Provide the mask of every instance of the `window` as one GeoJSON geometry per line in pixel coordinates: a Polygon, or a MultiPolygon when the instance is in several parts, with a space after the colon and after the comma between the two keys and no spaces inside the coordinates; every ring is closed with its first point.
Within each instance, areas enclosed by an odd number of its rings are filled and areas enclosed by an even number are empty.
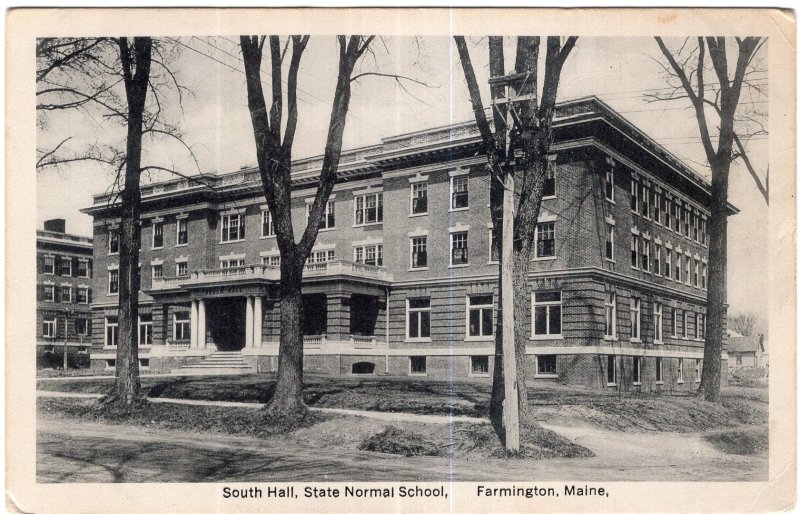
{"type": "Polygon", "coordinates": [[[642,204],[641,213],[643,217],[648,218],[650,217],[649,189],[649,188],[642,185],[640,193],[641,193],[641,200],[642,204]]]}
{"type": "Polygon", "coordinates": [[[637,356],[633,356],[633,385],[641,385],[641,358],[637,356]]]}
{"type": "Polygon", "coordinates": [[[542,375],[554,375],[557,373],[556,368],[556,364],[557,360],[555,355],[538,355],[537,358],[537,374],[542,375]]]}
{"type": "Polygon", "coordinates": [[[631,340],[639,341],[641,338],[641,300],[638,298],[632,298],[630,302],[631,330],[631,340]]]}
{"type": "Polygon", "coordinates": [[[180,312],[175,312],[173,318],[173,339],[177,341],[185,340],[189,340],[191,335],[191,328],[190,313],[186,311],[182,311],[180,312]]]}
{"type": "Polygon", "coordinates": [[[163,265],[161,264],[155,264],[151,266],[152,272],[152,278],[158,278],[163,277],[163,265]]]}
{"type": "Polygon", "coordinates": [[[138,322],[138,346],[152,345],[153,325],[152,314],[140,314],[138,322]]]}
{"type": "Polygon", "coordinates": [[[411,268],[418,269],[423,268],[427,268],[427,236],[411,237],[411,268]]]}
{"type": "Polygon", "coordinates": [[[111,294],[119,294],[119,270],[115,269],[113,270],[109,270],[109,274],[108,293],[111,294]]]}
{"type": "Polygon", "coordinates": [[[119,231],[115,229],[109,229],[108,236],[109,234],[109,254],[119,254],[119,231]]]}
{"type": "Polygon", "coordinates": [[[428,210],[427,182],[419,182],[417,183],[413,183],[411,189],[411,215],[427,214],[428,210]]]}
{"type": "Polygon", "coordinates": [[[543,198],[550,197],[554,197],[556,194],[556,177],[555,179],[556,166],[555,161],[550,160],[548,163],[545,173],[544,182],[543,180],[542,196],[543,198]]]}
{"type": "Polygon", "coordinates": [[[163,237],[163,222],[155,222],[155,220],[152,224],[152,248],[162,248],[164,240],[163,237]]]}
{"type": "Polygon", "coordinates": [[[702,267],[701,282],[701,286],[703,290],[707,289],[707,264],[703,262],[702,267]]]}
{"type": "Polygon", "coordinates": [[[78,261],[77,273],[77,277],[84,278],[90,278],[90,260],[83,259],[78,261]]]}
{"type": "Polygon", "coordinates": [[[42,334],[44,338],[56,338],[56,318],[50,319],[43,319],[42,334]]]}
{"type": "Polygon", "coordinates": [[[562,334],[562,300],[560,291],[553,291],[549,292],[533,292],[533,336],[556,335],[562,334]]]}
{"type": "Polygon", "coordinates": [[[700,263],[699,259],[695,259],[694,264],[692,279],[692,282],[694,287],[698,287],[699,285],[699,273],[700,263]]]}
{"type": "Polygon", "coordinates": [[[270,237],[275,235],[275,228],[270,211],[267,209],[261,210],[261,237],[270,237]]]}
{"type": "Polygon", "coordinates": [[[467,334],[469,338],[491,337],[493,333],[493,295],[472,296],[467,296],[468,330],[467,334]]]}
{"type": "Polygon", "coordinates": [[[615,339],[617,334],[616,317],[616,294],[612,292],[606,293],[605,306],[605,337],[607,338],[615,339]]]}
{"type": "Polygon", "coordinates": [[[677,383],[684,383],[683,374],[683,358],[678,358],[677,363],[677,383]]]}
{"type": "Polygon", "coordinates": [[[245,216],[242,212],[235,214],[223,214],[221,217],[221,242],[241,241],[245,239],[245,216]]]}
{"type": "Polygon", "coordinates": [[[708,242],[707,225],[707,221],[704,216],[700,221],[700,243],[707,247],[708,242]]]}
{"type": "Polygon", "coordinates": [[[661,303],[656,303],[654,306],[654,343],[662,343],[663,329],[663,307],[661,303]]]}
{"type": "Polygon", "coordinates": [[[655,222],[661,224],[661,207],[660,194],[653,188],[651,199],[652,213],[652,217],[655,222]]]}
{"type": "Polygon", "coordinates": [[[690,229],[689,214],[689,210],[688,206],[684,206],[683,213],[683,235],[690,239],[690,229]]]}
{"type": "Polygon", "coordinates": [[[61,302],[64,303],[71,303],[72,301],[72,288],[69,286],[62,286],[61,289],[61,302]]]}
{"type": "Polygon", "coordinates": [[[176,265],[176,276],[180,277],[189,275],[188,274],[188,264],[185,260],[184,262],[177,262],[176,265]]]}
{"type": "Polygon", "coordinates": [[[43,290],[44,292],[44,296],[43,301],[48,302],[55,302],[55,286],[53,285],[45,285],[43,290]]]}
{"type": "Polygon", "coordinates": [[[690,212],[690,224],[692,232],[692,239],[699,243],[698,219],[697,216],[694,212],[690,212]]]}
{"type": "Polygon", "coordinates": [[[702,359],[695,359],[695,382],[698,383],[701,381],[702,371],[702,359]]]}
{"type": "Polygon", "coordinates": [[[407,306],[408,332],[408,339],[430,339],[430,298],[418,298],[416,299],[407,299],[407,306]]]}
{"type": "Polygon", "coordinates": [[[307,263],[321,263],[333,260],[335,259],[335,250],[321,250],[317,251],[312,251],[309,256],[307,263]]]}
{"type": "Polygon", "coordinates": [[[677,337],[678,333],[678,328],[679,310],[674,308],[672,310],[672,326],[671,333],[672,337],[677,337]]]}
{"type": "Polygon", "coordinates": [[[501,253],[501,249],[496,233],[493,229],[489,229],[490,249],[490,254],[489,263],[496,263],[500,261],[501,253]]]}
{"type": "Polygon", "coordinates": [[[631,178],[631,186],[630,190],[631,196],[630,201],[631,199],[631,210],[636,213],[640,212],[639,211],[638,192],[638,182],[631,178]]]}
{"type": "Polygon", "coordinates": [[[681,280],[681,263],[682,259],[680,254],[676,254],[675,258],[674,279],[678,282],[682,281],[681,280]]]}
{"type": "Polygon", "coordinates": [[[614,202],[614,167],[609,165],[606,169],[605,176],[605,198],[610,201],[614,202]]]}
{"type": "Polygon", "coordinates": [[[662,272],[662,259],[661,261],[662,248],[660,244],[655,244],[655,248],[653,260],[653,270],[656,275],[660,276],[662,272]]]}
{"type": "Polygon", "coordinates": [[[735,359],[736,365],[742,365],[743,361],[742,356],[741,354],[737,354],[735,359]]]}
{"type": "Polygon", "coordinates": [[[680,234],[681,229],[680,218],[680,205],[678,200],[674,200],[672,205],[673,211],[673,229],[676,233],[680,234]]]}
{"type": "Polygon", "coordinates": [[[363,225],[381,223],[383,222],[383,193],[366,194],[354,197],[355,211],[355,225],[359,226],[363,225]]]}
{"type": "Polygon", "coordinates": [[[650,248],[651,244],[649,240],[645,239],[642,242],[642,270],[646,272],[650,272],[650,248]]]}
{"type": "Polygon", "coordinates": [[[607,222],[606,225],[605,257],[607,261],[608,260],[613,262],[614,260],[615,227],[613,224],[607,222]]]}
{"type": "MultiPolygon", "coordinates": [[[[335,202],[331,201],[328,201],[325,206],[319,225],[319,230],[331,229],[335,228],[335,202]]],[[[306,221],[310,216],[311,210],[313,205],[311,202],[306,205],[306,221]]],[[[263,229],[263,221],[262,223],[262,231],[263,229]]],[[[274,227],[273,229],[273,235],[274,233],[274,227]]]]}
{"type": "Polygon", "coordinates": [[[55,256],[45,256],[44,259],[43,269],[43,273],[49,275],[55,275],[55,256]]]}
{"type": "Polygon", "coordinates": [[[182,246],[188,244],[188,218],[178,218],[176,221],[176,246],[182,246]]]}
{"type": "Polygon", "coordinates": [[[262,264],[265,265],[272,266],[276,266],[274,267],[280,266],[280,255],[274,255],[270,256],[262,256],[261,259],[262,264]]]}
{"type": "Polygon", "coordinates": [[[451,235],[451,266],[466,265],[469,263],[468,248],[468,232],[453,232],[451,235]]]}
{"type": "Polygon", "coordinates": [[[87,287],[79,286],[76,291],[77,299],[76,298],[77,303],[86,304],[90,303],[89,296],[89,288],[87,287]]]}
{"type": "Polygon", "coordinates": [[[697,337],[700,341],[705,339],[705,319],[703,314],[697,313],[697,337]]]}
{"type": "Polygon", "coordinates": [[[413,375],[426,375],[426,356],[409,356],[410,374],[413,375]]]}
{"type": "Polygon", "coordinates": [[[617,360],[616,356],[610,355],[607,358],[607,385],[612,386],[616,385],[616,360],[617,360]]]}
{"type": "Polygon", "coordinates": [[[540,258],[555,257],[555,221],[538,223],[536,229],[536,258],[540,258]]]}
{"type": "Polygon", "coordinates": [[[663,363],[661,357],[656,357],[655,362],[655,379],[657,384],[663,383],[663,363]]]}
{"type": "Polygon", "coordinates": [[[468,190],[468,177],[464,176],[451,177],[451,210],[461,209],[465,209],[469,207],[468,190]]]}
{"type": "Polygon", "coordinates": [[[638,234],[632,234],[631,245],[631,267],[638,269],[639,262],[639,251],[640,239],[638,234]]]}
{"type": "Polygon", "coordinates": [[[682,338],[686,339],[688,336],[688,311],[684,310],[682,312],[682,325],[681,334],[682,338]]]}
{"type": "Polygon", "coordinates": [[[75,320],[75,331],[78,336],[89,336],[91,331],[91,324],[89,319],[83,318],[79,318],[75,320]]]}
{"type": "Polygon", "coordinates": [[[228,259],[224,259],[220,261],[220,267],[224,269],[227,268],[234,268],[241,267],[245,266],[245,259],[241,258],[230,258],[228,259]]]}
{"type": "Polygon", "coordinates": [[[105,319],[105,342],[104,340],[106,346],[116,346],[118,339],[118,317],[114,316],[106,316],[105,319]]]}
{"type": "Polygon", "coordinates": [[[669,279],[671,279],[672,271],[672,250],[668,248],[665,251],[665,257],[664,276],[669,279]]]}
{"type": "Polygon", "coordinates": [[[687,285],[690,284],[691,266],[691,256],[687,254],[684,258],[685,260],[684,277],[684,281],[687,285]]]}
{"type": "Polygon", "coordinates": [[[63,256],[58,259],[59,263],[59,275],[66,276],[72,276],[72,259],[69,257],[63,256]]]}
{"type": "Polygon", "coordinates": [[[471,356],[471,375],[488,375],[489,371],[488,356],[471,356]]]}
{"type": "Polygon", "coordinates": [[[381,244],[374,245],[356,246],[354,248],[354,261],[357,263],[361,263],[376,266],[383,266],[383,245],[381,244]]]}

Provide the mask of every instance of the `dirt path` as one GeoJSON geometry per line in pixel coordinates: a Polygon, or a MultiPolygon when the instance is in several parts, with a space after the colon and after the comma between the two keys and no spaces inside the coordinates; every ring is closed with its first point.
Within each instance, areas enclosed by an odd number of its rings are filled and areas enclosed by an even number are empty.
{"type": "MultiPolygon", "coordinates": [[[[404,457],[352,450],[342,450],[334,444],[303,444],[304,436],[263,439],[215,434],[199,434],[49,418],[40,414],[37,429],[37,479],[46,482],[206,482],[229,480],[283,481],[379,481],[383,480],[460,481],[495,480],[690,481],[694,480],[747,481],[767,479],[767,458],[726,455],[716,450],[702,439],[702,434],[643,433],[633,434],[603,430],[587,426],[545,426],[593,450],[598,457],[587,459],[554,459],[542,461],[463,459],[452,460],[445,457],[404,457]]],[[[374,430],[381,420],[346,417],[337,429],[355,434],[367,425],[374,430]]]]}

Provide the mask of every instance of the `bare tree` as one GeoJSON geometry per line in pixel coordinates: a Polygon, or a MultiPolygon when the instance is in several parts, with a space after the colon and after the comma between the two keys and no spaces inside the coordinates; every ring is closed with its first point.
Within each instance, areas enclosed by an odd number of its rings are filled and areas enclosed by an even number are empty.
{"type": "Polygon", "coordinates": [[[305,415],[306,408],[302,398],[303,370],[303,344],[300,325],[302,304],[301,288],[304,266],[315,241],[326,204],[336,182],[346,118],[350,102],[354,68],[373,40],[374,36],[337,36],[339,54],[338,71],[319,182],[306,226],[298,243],[295,239],[291,213],[291,158],[298,116],[297,101],[298,70],[310,36],[291,35],[291,52],[286,83],[286,101],[287,113],[283,113],[283,88],[282,65],[289,47],[289,40],[282,46],[279,36],[240,36],[240,42],[245,68],[248,102],[256,146],[257,160],[265,198],[275,226],[276,238],[281,257],[280,272],[280,315],[281,325],[277,382],[273,396],[266,409],[269,415],[294,418],[305,415]],[[260,71],[265,44],[270,54],[271,92],[269,107],[265,100],[260,71]],[[282,129],[284,115],[287,122],[282,129]]]}
{"type": "MultiPolygon", "coordinates": [[[[522,424],[535,425],[528,406],[525,379],[527,325],[524,314],[529,308],[528,272],[546,173],[549,165],[548,157],[553,138],[552,124],[562,67],[575,45],[577,37],[547,37],[544,61],[544,74],[540,95],[538,73],[540,37],[517,37],[516,57],[513,73],[523,75],[520,85],[515,92],[518,97],[528,98],[518,103],[515,131],[510,134],[510,144],[506,144],[507,115],[510,104],[502,102],[507,93],[497,80],[489,87],[495,107],[493,111],[494,132],[485,112],[466,41],[463,36],[454,36],[478,128],[482,137],[490,178],[490,208],[495,238],[501,245],[504,237],[513,237],[513,250],[514,330],[518,411],[522,424]],[[508,176],[522,175],[513,180],[515,200],[513,234],[503,234],[503,198],[508,176]],[[524,156],[516,167],[503,164],[514,156],[507,154],[507,148],[512,152],[517,148],[524,156]]],[[[503,425],[503,402],[509,394],[505,389],[502,360],[503,352],[501,321],[496,331],[494,376],[490,409],[490,418],[498,436],[505,442],[506,431],[503,425]]],[[[505,76],[504,41],[502,37],[493,36],[488,39],[490,75],[493,79],[505,76]]],[[[509,307],[500,304],[501,310],[509,307]]]]}
{"type": "MultiPolygon", "coordinates": [[[[178,83],[175,74],[168,66],[169,50],[149,37],[90,39],[45,39],[37,41],[37,111],[57,113],[76,110],[88,116],[114,120],[126,127],[125,149],[91,143],[77,151],[63,151],[75,134],[64,137],[52,149],[38,150],[37,170],[56,169],[85,161],[94,161],[110,166],[116,176],[114,183],[119,188],[120,204],[114,205],[117,195],[112,193],[109,207],[120,213],[119,312],[119,337],[117,343],[115,387],[104,400],[108,403],[130,405],[140,398],[137,320],[138,316],[140,226],[139,221],[141,199],[140,184],[142,172],[158,170],[179,174],[176,170],[154,165],[142,165],[142,150],[144,137],[170,138],[179,142],[193,155],[177,128],[164,121],[161,98],[168,88],[177,92],[179,101],[184,90],[178,83]],[[159,72],[152,71],[155,66],[160,68],[159,72]]],[[[47,131],[46,118],[39,118],[40,131],[47,131]]]]}
{"type": "Polygon", "coordinates": [[[728,328],[744,336],[751,336],[760,333],[764,333],[765,323],[762,317],[754,312],[742,312],[728,316],[728,328]]]}
{"type": "Polygon", "coordinates": [[[711,172],[711,212],[709,242],[709,280],[707,306],[707,335],[705,344],[702,377],[699,391],[707,401],[720,402],[721,356],[725,335],[725,305],[727,293],[726,273],[727,269],[727,242],[729,174],[732,162],[740,157],[765,200],[768,201],[768,176],[762,181],[747,155],[745,141],[756,134],[766,134],[763,125],[751,114],[737,118],[737,112],[744,89],[760,91],[760,86],[748,79],[757,71],[756,56],[766,40],[756,37],[736,38],[731,47],[733,70],[729,70],[729,46],[724,37],[697,37],[697,46],[687,50],[688,38],[680,49],[672,52],[659,36],[656,41],[668,64],[662,66],[669,80],[677,81],[671,92],[650,97],[654,101],[688,99],[695,112],[702,144],[711,172]],[[705,76],[708,66],[706,59],[707,50],[716,81],[707,81],[705,76]],[[760,124],[760,129],[752,130],[745,127],[747,121],[760,124]]]}

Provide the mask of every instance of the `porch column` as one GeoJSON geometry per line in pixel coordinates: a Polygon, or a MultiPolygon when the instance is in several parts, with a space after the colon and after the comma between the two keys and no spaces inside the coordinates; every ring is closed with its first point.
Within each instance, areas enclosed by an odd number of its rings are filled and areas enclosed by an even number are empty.
{"type": "Polygon", "coordinates": [[[198,309],[196,300],[191,300],[190,321],[190,347],[197,347],[198,339],[198,309]]]}
{"type": "Polygon", "coordinates": [[[350,294],[334,293],[326,294],[327,308],[327,327],[326,332],[328,341],[348,341],[350,336],[350,294]]]}
{"type": "Polygon", "coordinates": [[[203,298],[198,301],[198,339],[197,343],[199,348],[205,348],[207,339],[206,334],[206,317],[205,304],[203,298]]]}
{"type": "Polygon", "coordinates": [[[245,340],[245,346],[249,347],[253,346],[253,336],[254,328],[253,330],[254,320],[253,321],[254,314],[253,309],[254,301],[253,297],[248,296],[246,306],[246,317],[245,340]]]}
{"type": "Polygon", "coordinates": [[[260,347],[262,344],[263,315],[262,310],[262,297],[257,295],[254,299],[254,315],[253,346],[260,347]]]}

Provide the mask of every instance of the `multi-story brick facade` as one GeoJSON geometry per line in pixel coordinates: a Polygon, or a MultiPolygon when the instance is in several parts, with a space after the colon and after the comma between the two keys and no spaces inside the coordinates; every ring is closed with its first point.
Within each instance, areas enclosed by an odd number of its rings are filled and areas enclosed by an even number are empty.
{"type": "MultiPolygon", "coordinates": [[[[655,389],[692,389],[702,357],[706,290],[709,185],[693,171],[597,99],[591,98],[561,104],[554,119],[555,141],[530,274],[529,342],[530,374],[540,378],[592,386],[655,389]]],[[[491,375],[494,324],[497,314],[497,253],[492,244],[487,175],[476,128],[470,123],[387,138],[377,145],[343,152],[337,184],[304,277],[306,370],[333,373],[380,373],[442,377],[491,375]]],[[[162,370],[205,357],[215,350],[238,351],[259,371],[275,370],[279,328],[277,307],[278,253],[256,169],[244,168],[236,172],[210,177],[201,184],[184,178],[155,184],[143,190],[140,355],[152,369],[162,370]]],[[[117,207],[101,194],[85,212],[94,216],[96,291],[93,357],[96,366],[113,365],[117,298],[115,292],[117,207]]],[[[294,163],[293,221],[296,235],[304,228],[307,207],[313,198],[321,157],[294,163]]]]}
{"type": "Polygon", "coordinates": [[[88,351],[91,344],[92,329],[90,304],[92,300],[92,260],[93,246],[92,239],[65,233],[65,219],[53,219],[44,222],[44,230],[37,230],[37,330],[36,334],[37,354],[41,365],[44,361],[44,356],[48,355],[61,362],[65,346],[69,354],[88,351]]]}

